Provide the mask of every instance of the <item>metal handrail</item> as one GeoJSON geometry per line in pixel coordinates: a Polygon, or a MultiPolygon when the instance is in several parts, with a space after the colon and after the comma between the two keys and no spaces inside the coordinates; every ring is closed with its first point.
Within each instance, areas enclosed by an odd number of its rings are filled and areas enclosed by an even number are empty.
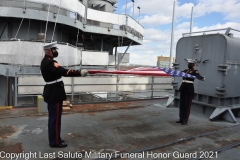
{"type": "MultiPolygon", "coordinates": [[[[46,3],[31,2],[27,1],[22,1],[12,0],[10,1],[6,0],[2,0],[2,2],[5,1],[9,3],[9,2],[14,1],[18,1],[16,2],[11,2],[13,3],[12,5],[14,6],[7,6],[10,7],[26,9],[33,9],[43,11],[48,11],[46,7],[43,7],[47,5],[46,3]],[[23,6],[20,2],[24,3],[24,4],[23,6]],[[20,4],[16,3],[19,2],[20,4]],[[37,6],[40,5],[42,6],[37,6]]],[[[70,17],[70,18],[74,18],[69,15],[71,14],[69,13],[74,13],[74,15],[76,15],[75,11],[69,10],[70,9],[60,8],[59,14],[70,17]],[[67,14],[62,14],[65,13],[67,14]]],[[[54,14],[56,13],[56,5],[51,5],[50,3],[50,8],[49,12],[50,12],[54,14]]],[[[81,15],[77,13],[77,16],[79,16],[84,19],[85,18],[81,16],[81,15]]],[[[82,21],[79,19],[78,19],[78,20],[82,21]]],[[[2,7],[4,7],[3,5],[2,7]]],[[[73,17],[75,18],[77,17],[73,17]]]]}
{"type": "Polygon", "coordinates": [[[183,33],[182,36],[189,35],[191,36],[192,34],[201,33],[211,32],[218,31],[226,30],[225,34],[227,34],[225,35],[229,34],[230,30],[231,30],[235,31],[240,32],[240,30],[237,30],[229,27],[227,28],[212,30],[201,31],[188,33],[183,33]]]}
{"type": "MultiPolygon", "coordinates": [[[[73,76],[72,79],[71,83],[67,84],[64,85],[67,86],[71,86],[72,88],[70,92],[66,94],[71,97],[70,98],[72,102],[74,98],[74,96],[79,96],[84,95],[87,93],[85,92],[80,92],[74,91],[74,87],[77,86],[84,86],[101,85],[116,86],[116,91],[102,91],[106,93],[101,93],[103,94],[113,94],[113,97],[111,96],[103,99],[102,101],[109,101],[109,99],[113,99],[116,101],[123,101],[118,99],[121,97],[124,98],[125,101],[127,96],[128,100],[129,98],[138,99],[143,99],[141,98],[148,99],[152,99],[162,97],[158,95],[155,94],[161,92],[165,92],[169,89],[158,89],[154,88],[154,86],[161,85],[167,85],[171,86],[171,82],[167,83],[162,83],[156,82],[154,81],[154,77],[150,76],[152,79],[151,81],[144,83],[130,83],[132,82],[124,83],[119,83],[119,81],[113,84],[112,83],[106,84],[100,84],[102,83],[94,84],[89,84],[91,83],[85,84],[76,84],[73,79],[75,78],[73,76]],[[123,85],[151,85],[150,89],[141,90],[137,90],[121,91],[118,90],[118,87],[123,85]],[[140,97],[135,96],[131,97],[137,93],[147,94],[145,96],[137,95],[140,97]],[[127,95],[129,94],[124,94],[128,92],[131,92],[132,96],[127,95]]],[[[42,74],[33,73],[29,73],[25,74],[21,73],[15,73],[15,88],[14,92],[15,98],[14,97],[15,106],[18,106],[18,98],[23,97],[36,97],[37,93],[28,94],[24,94],[18,93],[19,86],[20,87],[30,87],[35,86],[37,87],[42,86],[42,88],[43,88],[45,84],[35,84],[37,85],[31,84],[18,84],[18,77],[21,76],[38,76],[42,74]]],[[[88,92],[93,96],[95,96],[95,94],[102,94],[98,92],[88,92]]],[[[119,77],[119,75],[113,75],[110,77],[114,76],[115,77],[119,77]]],[[[93,99],[92,102],[94,102],[93,99]]],[[[99,77],[94,77],[97,78],[99,77]]],[[[100,100],[95,100],[98,101],[100,100]]]]}
{"type": "MultiPolygon", "coordinates": [[[[26,9],[33,9],[43,11],[47,11],[47,9],[42,6],[47,4],[43,3],[33,2],[31,2],[24,0],[20,1],[14,0],[8,1],[10,0],[1,0],[0,3],[5,1],[9,3],[14,3],[9,7],[17,8],[21,8],[25,10],[26,13],[26,9]],[[37,4],[34,6],[30,6],[32,5],[30,4],[37,4]],[[40,7],[36,6],[37,5],[43,5],[40,7]],[[19,2],[21,4],[18,4],[19,2]],[[16,3],[17,1],[18,3],[16,3]]],[[[59,13],[60,15],[67,16],[67,17],[75,19],[81,22],[83,22],[81,21],[86,19],[83,17],[78,13],[74,11],[68,9],[62,8],[60,8],[59,13]],[[75,17],[70,16],[70,13],[74,13],[71,15],[75,15],[75,17]]],[[[118,24],[118,28],[114,28],[112,27],[117,25],[115,24],[102,22],[100,21],[95,21],[99,23],[99,25],[97,25],[93,23],[92,24],[89,22],[93,22],[93,20],[87,19],[87,24],[85,25],[90,25],[97,26],[101,27],[108,26],[107,28],[122,30],[125,30],[121,28],[123,26],[119,25],[118,24]],[[108,25],[109,24],[111,25],[108,25]]],[[[135,29],[128,26],[124,26],[127,28],[126,31],[132,34],[142,40],[143,39],[143,35],[139,32],[135,30],[135,29]]],[[[56,14],[55,11],[56,6],[50,4],[50,8],[49,12],[56,14]]],[[[3,5],[2,7],[4,7],[3,5]]]]}

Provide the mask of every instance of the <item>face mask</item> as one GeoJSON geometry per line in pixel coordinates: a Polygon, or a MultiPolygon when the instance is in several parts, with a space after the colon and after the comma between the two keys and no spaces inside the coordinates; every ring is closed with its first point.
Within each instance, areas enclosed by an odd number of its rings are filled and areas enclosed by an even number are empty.
{"type": "Polygon", "coordinates": [[[58,52],[56,51],[54,52],[53,53],[53,57],[58,57],[58,52]]]}
{"type": "Polygon", "coordinates": [[[188,63],[188,67],[189,69],[193,68],[194,64],[190,63],[189,65],[188,63]]]}

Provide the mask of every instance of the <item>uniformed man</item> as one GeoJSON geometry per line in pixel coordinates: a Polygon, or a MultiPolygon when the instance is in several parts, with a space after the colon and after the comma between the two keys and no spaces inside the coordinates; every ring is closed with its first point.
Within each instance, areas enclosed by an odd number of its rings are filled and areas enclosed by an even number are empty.
{"type": "Polygon", "coordinates": [[[43,78],[46,83],[45,88],[44,86],[43,96],[44,100],[48,105],[48,111],[49,115],[48,124],[48,135],[49,143],[50,147],[54,148],[59,147],[67,147],[67,144],[64,143],[64,139],[63,141],[60,136],[61,130],[61,126],[62,104],[65,99],[66,101],[66,95],[64,87],[64,84],[61,77],[63,76],[68,77],[85,76],[88,74],[87,70],[76,70],[66,69],[59,65],[57,61],[53,59],[58,56],[57,47],[57,42],[52,42],[54,43],[47,44],[43,46],[44,52],[45,50],[45,55],[41,62],[41,66],[40,67],[43,78]]]}
{"type": "MultiPolygon", "coordinates": [[[[183,77],[183,81],[181,85],[179,90],[180,92],[180,102],[179,115],[180,119],[175,123],[182,123],[180,124],[185,125],[187,124],[190,113],[190,111],[192,100],[194,93],[194,80],[193,78],[183,77]]],[[[188,63],[188,69],[186,69],[183,71],[182,72],[195,76],[199,80],[205,80],[205,77],[201,76],[199,73],[199,71],[194,69],[194,68],[196,61],[191,59],[186,59],[188,63]]]]}

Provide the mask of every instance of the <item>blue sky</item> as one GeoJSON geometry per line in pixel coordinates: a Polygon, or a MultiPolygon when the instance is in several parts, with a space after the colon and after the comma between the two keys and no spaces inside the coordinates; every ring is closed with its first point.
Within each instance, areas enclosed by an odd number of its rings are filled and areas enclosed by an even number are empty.
{"type": "MultiPolygon", "coordinates": [[[[138,20],[139,14],[138,5],[140,8],[140,23],[144,28],[144,36],[143,45],[135,47],[133,45],[128,51],[130,54],[130,63],[133,64],[152,65],[157,63],[157,56],[169,56],[170,52],[171,32],[172,22],[173,0],[134,0],[134,19],[138,20]]],[[[175,0],[175,14],[174,41],[173,56],[175,56],[175,47],[178,40],[182,37],[182,33],[189,33],[190,29],[191,10],[193,6],[193,25],[192,32],[220,29],[229,27],[240,30],[240,0],[175,0]]],[[[133,12],[133,3],[131,0],[127,0],[127,6],[126,4],[126,0],[118,0],[116,11],[116,13],[123,14],[125,13],[126,5],[127,7],[127,14],[132,16],[133,12]]],[[[118,50],[123,52],[126,50],[123,48],[118,50]]],[[[238,33],[233,33],[238,36],[238,33]]]]}

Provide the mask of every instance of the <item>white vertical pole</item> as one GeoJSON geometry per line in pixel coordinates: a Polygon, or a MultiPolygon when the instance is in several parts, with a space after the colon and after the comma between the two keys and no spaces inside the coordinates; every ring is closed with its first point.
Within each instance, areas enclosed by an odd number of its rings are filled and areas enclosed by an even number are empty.
{"type": "Polygon", "coordinates": [[[174,28],[175,14],[175,2],[174,0],[173,6],[173,10],[172,23],[172,27],[171,40],[170,51],[170,55],[169,68],[173,67],[172,66],[172,61],[173,57],[172,59],[172,53],[174,41],[174,28]]]}
{"type": "Polygon", "coordinates": [[[132,17],[134,20],[134,0],[133,1],[133,12],[132,17]]]}
{"type": "Polygon", "coordinates": [[[191,12],[191,16],[190,29],[190,36],[192,32],[193,19],[193,6],[191,12]]]}
{"type": "Polygon", "coordinates": [[[87,14],[88,4],[88,0],[84,0],[82,1],[83,5],[87,8],[85,8],[84,20],[83,24],[84,22],[84,29],[87,23],[87,14]]]}
{"type": "Polygon", "coordinates": [[[139,24],[140,14],[140,7],[138,6],[139,11],[138,22],[139,24]]]}
{"type": "Polygon", "coordinates": [[[126,0],[126,4],[125,11],[125,16],[127,13],[127,0],[126,0]]]}

